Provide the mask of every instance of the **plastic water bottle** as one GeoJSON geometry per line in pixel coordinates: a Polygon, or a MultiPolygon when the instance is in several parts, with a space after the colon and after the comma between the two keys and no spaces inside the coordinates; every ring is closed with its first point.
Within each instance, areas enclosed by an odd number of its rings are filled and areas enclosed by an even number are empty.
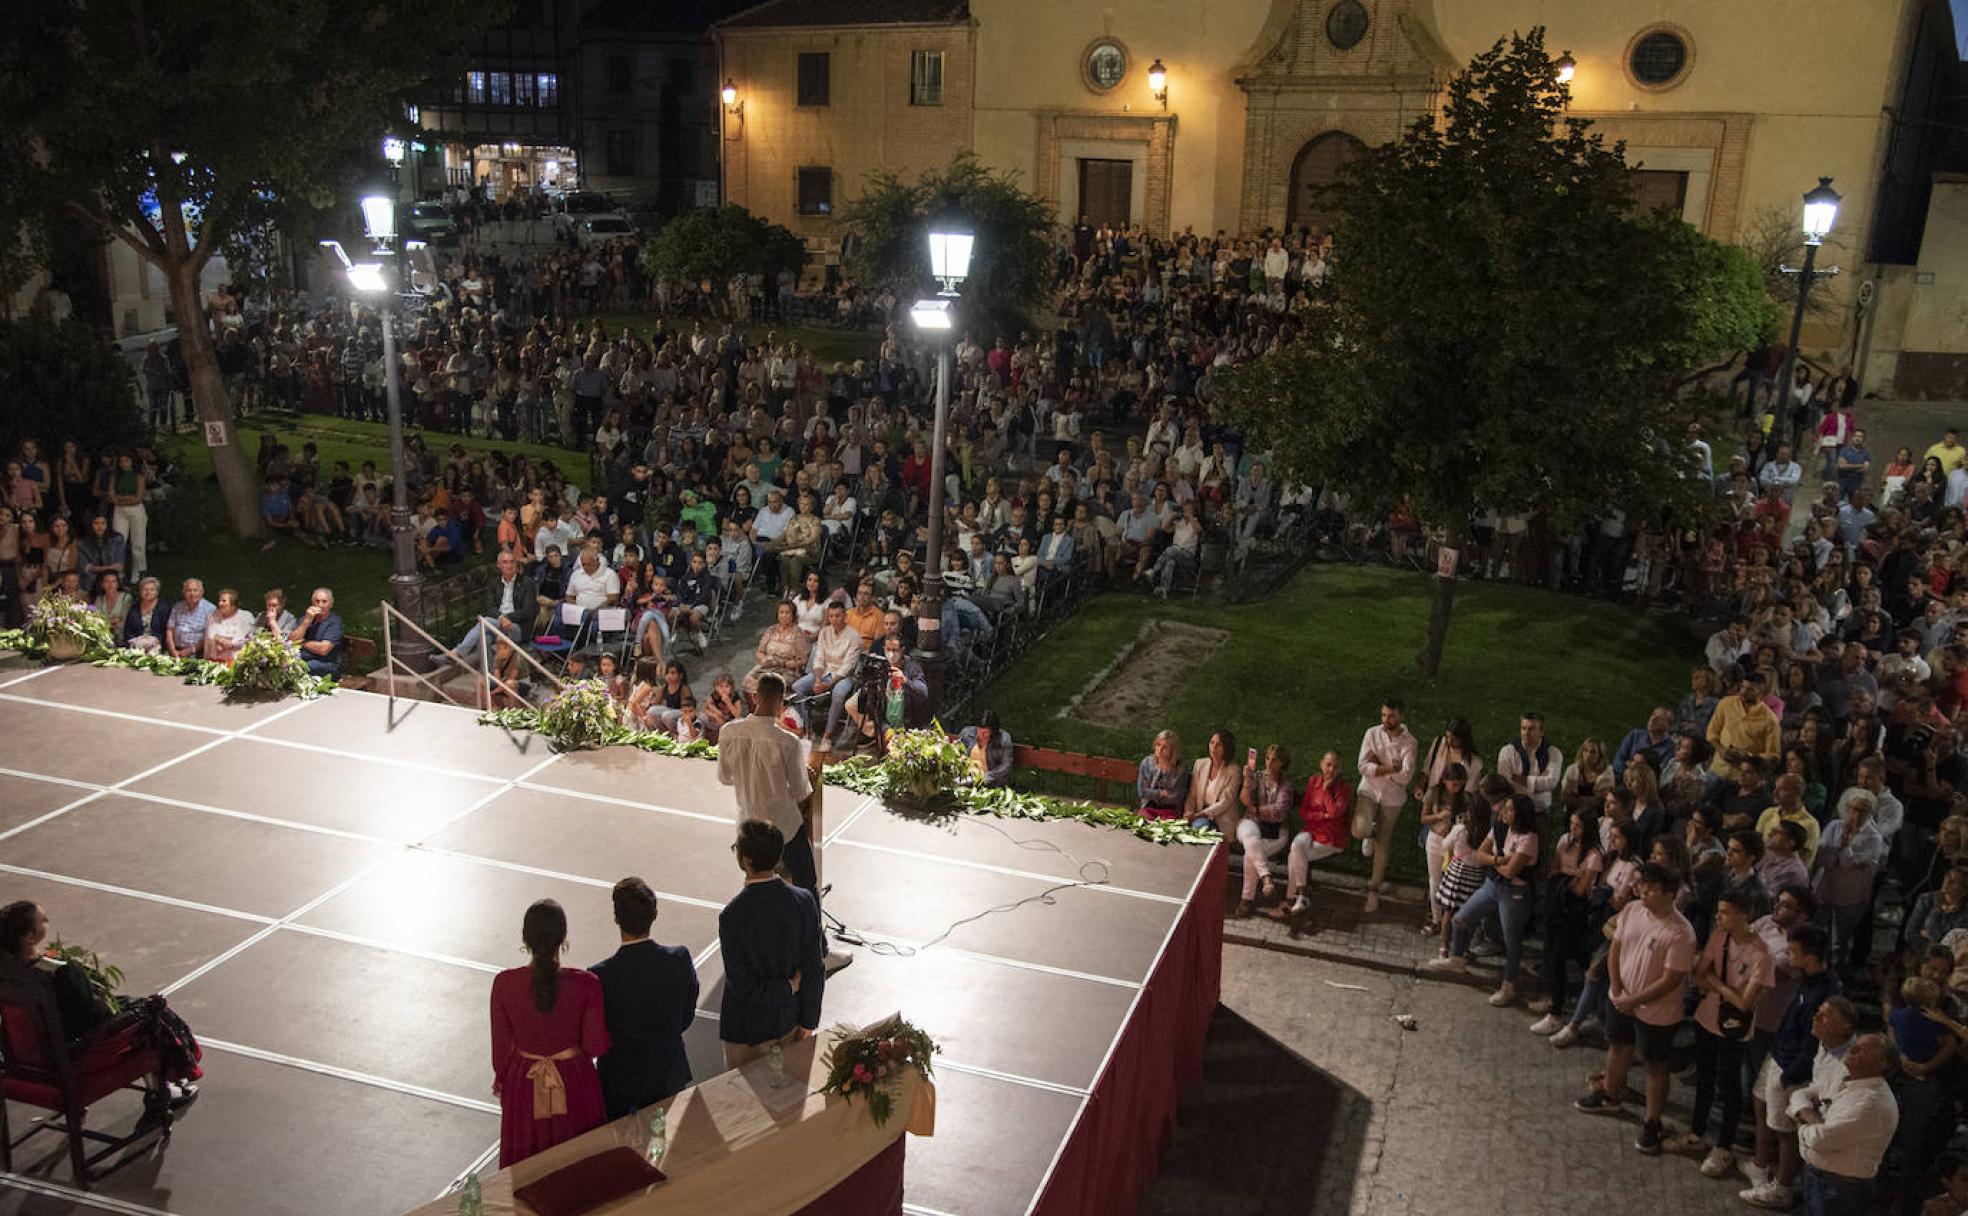
{"type": "Polygon", "coordinates": [[[460,1191],[458,1210],[459,1216],[483,1216],[481,1185],[475,1173],[468,1176],[460,1191]]]}
{"type": "Polygon", "coordinates": [[[647,1154],[651,1163],[658,1163],[665,1154],[667,1145],[666,1110],[659,1106],[651,1114],[648,1127],[649,1133],[647,1154]]]}
{"type": "Polygon", "coordinates": [[[785,1062],[783,1045],[776,1041],[770,1045],[769,1054],[770,1067],[776,1078],[782,1078],[785,1074],[785,1062]]]}

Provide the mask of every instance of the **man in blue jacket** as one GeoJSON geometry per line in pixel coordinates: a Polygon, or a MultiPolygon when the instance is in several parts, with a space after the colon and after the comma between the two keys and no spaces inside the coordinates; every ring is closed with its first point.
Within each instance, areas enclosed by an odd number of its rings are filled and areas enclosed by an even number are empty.
{"type": "Polygon", "coordinates": [[[734,848],[746,885],[719,914],[719,937],[725,976],[720,1011],[720,1031],[727,1066],[734,1068],[766,1054],[774,1044],[795,1042],[811,1036],[819,1024],[825,976],[825,944],[814,894],[782,880],[776,873],[785,841],[779,827],[759,819],[741,822],[734,848]]]}
{"type": "Polygon", "coordinates": [[[681,946],[659,945],[649,935],[658,911],[655,893],[645,881],[632,875],[617,882],[612,893],[614,917],[622,939],[617,953],[589,968],[601,980],[611,1049],[597,1063],[607,1117],[612,1120],[673,1096],[693,1082],[683,1037],[694,1020],[699,981],[689,952],[681,946]]]}

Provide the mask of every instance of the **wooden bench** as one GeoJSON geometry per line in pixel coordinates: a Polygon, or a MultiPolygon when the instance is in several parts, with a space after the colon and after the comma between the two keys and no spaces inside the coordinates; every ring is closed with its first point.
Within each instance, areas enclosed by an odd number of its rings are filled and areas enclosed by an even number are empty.
{"type": "Polygon", "coordinates": [[[1110,796],[1110,783],[1119,782],[1130,791],[1122,801],[1132,806],[1134,799],[1131,789],[1138,777],[1139,767],[1136,763],[1115,758],[1096,756],[1019,744],[1014,746],[1013,759],[1014,766],[1092,778],[1096,783],[1096,800],[1104,803],[1114,801],[1110,796]]]}

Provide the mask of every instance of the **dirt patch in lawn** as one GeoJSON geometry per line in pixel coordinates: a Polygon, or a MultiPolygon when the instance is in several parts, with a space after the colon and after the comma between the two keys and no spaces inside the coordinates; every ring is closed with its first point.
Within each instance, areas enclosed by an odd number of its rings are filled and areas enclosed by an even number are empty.
{"type": "Polygon", "coordinates": [[[1094,678],[1085,691],[1062,711],[1062,715],[1097,725],[1116,727],[1137,727],[1159,721],[1163,711],[1191,675],[1218,652],[1230,637],[1230,631],[1157,620],[1146,623],[1133,642],[1124,648],[1109,667],[1094,678]]]}

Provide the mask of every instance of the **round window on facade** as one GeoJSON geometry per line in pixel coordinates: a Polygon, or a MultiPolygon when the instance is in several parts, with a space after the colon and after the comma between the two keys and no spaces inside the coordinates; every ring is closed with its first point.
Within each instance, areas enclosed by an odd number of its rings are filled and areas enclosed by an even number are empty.
{"type": "Polygon", "coordinates": [[[1125,48],[1113,39],[1102,39],[1090,45],[1083,59],[1083,79],[1088,87],[1098,93],[1107,93],[1118,87],[1127,76],[1128,58],[1125,48]]]}
{"type": "Polygon", "coordinates": [[[1632,82],[1643,89],[1662,90],[1674,87],[1685,79],[1693,63],[1693,48],[1686,32],[1678,26],[1652,26],[1638,33],[1628,46],[1625,63],[1632,82]]]}

